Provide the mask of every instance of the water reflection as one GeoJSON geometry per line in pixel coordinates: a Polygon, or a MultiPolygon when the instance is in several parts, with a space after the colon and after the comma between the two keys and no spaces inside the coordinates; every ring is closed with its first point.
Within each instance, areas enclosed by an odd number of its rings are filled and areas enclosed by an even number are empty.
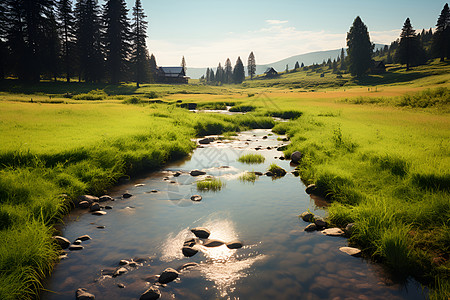
{"type": "MultiPolygon", "coordinates": [[[[204,260],[200,262],[197,270],[202,277],[208,281],[212,282],[219,293],[221,297],[225,297],[234,291],[236,283],[243,278],[249,275],[249,270],[253,264],[266,258],[266,255],[259,254],[255,249],[258,245],[247,245],[240,249],[230,249],[224,244],[218,247],[206,247],[201,244],[207,240],[198,239],[197,243],[194,247],[203,255],[204,260]]],[[[185,240],[195,237],[187,227],[176,234],[171,232],[167,237],[161,248],[161,261],[170,262],[176,260],[180,260],[184,258],[181,249],[185,240]]],[[[200,226],[209,229],[211,233],[209,239],[219,240],[225,243],[240,240],[234,225],[229,219],[213,219],[198,225],[200,226]]]]}

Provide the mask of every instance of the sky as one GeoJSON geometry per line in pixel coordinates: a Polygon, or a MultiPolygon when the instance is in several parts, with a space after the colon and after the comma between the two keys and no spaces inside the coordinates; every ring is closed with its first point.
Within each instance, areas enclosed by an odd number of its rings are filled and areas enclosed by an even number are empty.
{"type": "MultiPolygon", "coordinates": [[[[214,67],[230,58],[233,64],[239,55],[246,64],[249,53],[254,52],[257,64],[268,64],[292,56],[315,51],[338,49],[346,46],[346,35],[356,16],[360,16],[368,28],[373,43],[389,44],[398,38],[404,22],[408,16],[415,30],[428,29],[435,26],[438,17],[446,1],[434,0],[379,0],[375,1],[361,0],[230,0],[226,1],[206,0],[141,0],[149,23],[147,45],[150,53],[154,54],[159,66],[180,66],[182,56],[185,56],[187,67],[214,67]]],[[[133,8],[134,0],[126,0],[129,8],[133,8]]]]}

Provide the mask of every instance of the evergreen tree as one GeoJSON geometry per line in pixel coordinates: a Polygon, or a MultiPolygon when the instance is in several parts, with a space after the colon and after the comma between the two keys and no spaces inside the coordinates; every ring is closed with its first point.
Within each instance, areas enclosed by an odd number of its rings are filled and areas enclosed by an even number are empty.
{"type": "Polygon", "coordinates": [[[341,49],[340,60],[340,70],[346,70],[347,68],[345,61],[345,52],[343,48],[341,49]]]}
{"type": "Polygon", "coordinates": [[[8,30],[7,29],[9,24],[7,16],[7,3],[6,1],[2,1],[1,3],[0,1],[0,80],[4,78],[6,76],[7,64],[9,58],[7,46],[6,42],[7,38],[7,34],[8,30]]]}
{"type": "Polygon", "coordinates": [[[352,26],[347,34],[348,58],[349,69],[351,74],[356,77],[360,77],[367,73],[367,72],[371,66],[372,61],[373,45],[370,41],[369,33],[366,26],[358,16],[354,21],[352,26]]]}
{"type": "Polygon", "coordinates": [[[336,73],[338,69],[337,66],[338,65],[336,60],[333,60],[332,65],[333,73],[336,73]]]}
{"type": "Polygon", "coordinates": [[[295,64],[295,65],[294,69],[297,70],[300,68],[300,67],[298,60],[295,64]]]}
{"type": "Polygon", "coordinates": [[[435,34],[433,36],[433,43],[432,47],[436,57],[439,57],[441,61],[444,61],[445,57],[450,58],[450,12],[448,4],[445,4],[437,21],[435,34]]]}
{"type": "Polygon", "coordinates": [[[213,69],[211,68],[210,70],[209,79],[211,83],[215,82],[215,77],[213,69]]]}
{"type": "Polygon", "coordinates": [[[305,66],[303,62],[302,61],[301,68],[303,68],[305,66]]]}
{"type": "Polygon", "coordinates": [[[251,52],[248,58],[248,64],[247,69],[248,67],[248,73],[251,79],[252,80],[256,72],[256,62],[255,57],[253,53],[254,52],[251,52]]]}
{"type": "Polygon", "coordinates": [[[58,26],[55,15],[51,9],[48,13],[48,19],[46,23],[46,27],[43,33],[44,42],[41,45],[40,51],[42,51],[42,55],[41,57],[43,64],[42,70],[44,75],[49,79],[53,78],[56,82],[59,74],[60,64],[60,55],[61,45],[58,32],[58,26]]]}
{"type": "Polygon", "coordinates": [[[219,62],[216,72],[215,78],[217,83],[219,83],[219,84],[223,82],[224,74],[224,70],[221,65],[220,62],[219,62]]]}
{"type": "Polygon", "coordinates": [[[55,42],[49,40],[51,35],[46,31],[51,29],[52,25],[53,1],[47,0],[7,0],[6,5],[8,12],[7,42],[10,50],[13,67],[13,72],[22,80],[30,82],[39,82],[40,76],[44,71],[45,67],[45,44],[55,42]]]}
{"type": "Polygon", "coordinates": [[[396,53],[397,57],[397,61],[403,64],[406,64],[407,68],[406,70],[409,70],[411,65],[418,63],[422,51],[421,50],[420,44],[415,32],[410,22],[410,18],[407,18],[404,24],[400,37],[400,41],[398,49],[396,53]]]}
{"type": "Polygon", "coordinates": [[[136,0],[133,9],[133,21],[131,27],[132,45],[131,58],[131,62],[133,67],[134,73],[134,79],[138,88],[141,82],[150,82],[150,59],[148,55],[148,51],[146,45],[147,30],[147,26],[148,22],[145,20],[146,16],[144,12],[142,7],[141,0],[136,0]]]}
{"type": "Polygon", "coordinates": [[[57,3],[57,18],[59,22],[59,30],[61,39],[62,53],[62,60],[64,68],[64,72],[66,76],[66,81],[69,82],[71,77],[73,68],[74,56],[75,25],[74,16],[72,8],[72,0],[59,0],[57,3]]]}
{"type": "Polygon", "coordinates": [[[233,72],[233,79],[234,83],[238,84],[242,83],[245,79],[245,72],[243,64],[240,58],[241,57],[238,57],[233,72]]]}
{"type": "Polygon", "coordinates": [[[77,0],[74,11],[76,23],[75,25],[76,47],[78,59],[78,68],[79,80],[83,79],[87,82],[97,82],[101,81],[103,73],[104,61],[103,55],[101,50],[100,22],[99,7],[96,0],[77,0]]]}
{"type": "Polygon", "coordinates": [[[181,67],[183,68],[185,74],[187,74],[186,71],[187,73],[186,62],[184,57],[183,55],[181,63],[181,67]]]}
{"type": "Polygon", "coordinates": [[[210,68],[208,67],[206,71],[206,76],[205,79],[206,77],[206,82],[209,83],[210,81],[210,68]]]}
{"type": "Polygon", "coordinates": [[[149,62],[150,76],[150,82],[155,82],[157,79],[157,65],[155,56],[152,54],[151,54],[149,62]]]}
{"type": "Polygon", "coordinates": [[[125,80],[128,73],[128,60],[131,51],[130,36],[130,26],[128,16],[128,11],[125,0],[107,0],[104,6],[103,20],[104,28],[104,42],[106,61],[106,70],[107,70],[110,83],[114,84],[118,84],[120,81],[125,80]]]}
{"type": "Polygon", "coordinates": [[[228,84],[232,83],[233,79],[233,71],[231,62],[229,58],[228,57],[225,63],[224,73],[223,82],[228,84]]]}
{"type": "Polygon", "coordinates": [[[288,65],[287,63],[286,66],[285,72],[288,73],[289,72],[288,65]]]}

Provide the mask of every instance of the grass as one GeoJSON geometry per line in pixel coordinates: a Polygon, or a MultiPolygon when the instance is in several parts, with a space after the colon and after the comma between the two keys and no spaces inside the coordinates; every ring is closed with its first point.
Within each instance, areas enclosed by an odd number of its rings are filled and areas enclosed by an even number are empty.
{"type": "Polygon", "coordinates": [[[198,191],[220,191],[225,185],[225,183],[219,179],[213,178],[209,178],[199,181],[196,182],[196,186],[198,191]]]}
{"type": "Polygon", "coordinates": [[[265,159],[265,158],[263,155],[259,154],[243,154],[245,155],[241,155],[238,159],[239,162],[249,164],[257,164],[264,163],[265,159]]]}
{"type": "Polygon", "coordinates": [[[239,176],[239,180],[243,182],[249,182],[254,183],[258,178],[258,176],[253,172],[246,172],[239,176]]]}
{"type": "Polygon", "coordinates": [[[100,194],[122,177],[157,169],[166,162],[187,155],[195,146],[192,137],[238,131],[253,128],[273,128],[274,132],[288,135],[291,141],[284,152],[286,158],[295,150],[304,153],[299,169],[303,181],[317,184],[332,202],[328,212],[328,221],[341,227],[352,221],[357,224],[349,242],[362,248],[366,256],[414,276],[432,287],[431,299],[446,299],[449,294],[450,199],[449,195],[450,177],[450,124],[448,116],[448,91],[450,87],[449,63],[436,60],[407,72],[399,65],[388,66],[388,73],[355,80],[345,73],[341,79],[327,70],[310,70],[284,74],[275,79],[256,79],[239,85],[205,86],[199,84],[181,85],[143,85],[138,89],[132,84],[119,85],[45,82],[38,85],[25,85],[9,79],[0,83],[0,130],[2,137],[0,148],[0,299],[34,298],[38,293],[42,278],[48,275],[57,257],[57,249],[51,241],[52,227],[70,209],[70,200],[84,193],[100,194]],[[233,116],[202,113],[194,114],[175,106],[180,103],[196,102],[199,108],[221,108],[239,103],[238,107],[252,107],[250,112],[233,116]],[[277,124],[273,116],[292,120],[277,124]]]}

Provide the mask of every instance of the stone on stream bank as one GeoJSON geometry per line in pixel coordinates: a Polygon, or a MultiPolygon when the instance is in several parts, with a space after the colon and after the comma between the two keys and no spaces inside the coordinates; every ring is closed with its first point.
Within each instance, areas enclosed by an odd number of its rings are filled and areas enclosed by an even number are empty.
{"type": "Polygon", "coordinates": [[[345,234],[344,231],[339,228],[329,228],[321,231],[324,235],[331,236],[343,236],[345,234]]]}
{"type": "Polygon", "coordinates": [[[305,227],[304,231],[310,232],[315,231],[317,230],[317,226],[313,223],[309,224],[309,225],[305,227]]]}
{"type": "Polygon", "coordinates": [[[87,201],[82,201],[78,203],[78,205],[79,207],[84,209],[89,208],[91,204],[87,201]]]}
{"type": "Polygon", "coordinates": [[[207,239],[210,235],[210,231],[207,229],[202,227],[198,227],[190,230],[193,234],[199,238],[207,239]]]}
{"type": "Polygon", "coordinates": [[[161,297],[161,293],[159,289],[157,287],[153,286],[150,287],[150,288],[141,295],[139,299],[142,300],[155,300],[160,298],[161,297]]]}
{"type": "Polygon", "coordinates": [[[129,198],[133,196],[133,195],[127,192],[123,194],[122,197],[126,199],[127,198],[129,198]]]}
{"type": "Polygon", "coordinates": [[[70,246],[70,242],[67,238],[60,236],[53,236],[52,238],[59,244],[62,249],[66,249],[70,246]]]}
{"type": "Polygon", "coordinates": [[[203,245],[203,246],[208,247],[218,247],[224,244],[224,242],[216,239],[209,239],[211,240],[206,240],[203,245]]]}
{"type": "Polygon", "coordinates": [[[166,268],[161,274],[158,280],[160,284],[166,284],[174,280],[179,277],[179,272],[172,268],[166,268]]]}
{"type": "Polygon", "coordinates": [[[100,211],[100,206],[98,202],[95,202],[91,204],[90,209],[91,212],[98,211],[100,211]]]}
{"type": "Polygon", "coordinates": [[[198,195],[192,195],[190,199],[195,202],[198,202],[202,200],[202,196],[198,195]]]}
{"type": "Polygon", "coordinates": [[[361,255],[361,250],[357,248],[349,247],[340,247],[339,249],[340,251],[352,256],[357,257],[361,255]]]}
{"type": "Polygon", "coordinates": [[[305,191],[307,194],[311,194],[315,191],[317,190],[317,186],[315,184],[311,184],[307,186],[305,190],[305,191]]]}
{"type": "Polygon", "coordinates": [[[183,265],[178,268],[177,267],[177,271],[179,271],[179,272],[189,268],[192,268],[198,266],[198,263],[192,262],[188,262],[190,263],[187,263],[183,265]]]}
{"type": "Polygon", "coordinates": [[[74,251],[78,251],[83,249],[85,248],[81,245],[77,245],[73,244],[69,246],[69,250],[74,251]]]}
{"type": "Polygon", "coordinates": [[[210,143],[215,141],[215,138],[213,137],[207,137],[209,138],[205,138],[198,141],[198,143],[203,145],[206,144],[210,144],[210,143]]]}
{"type": "Polygon", "coordinates": [[[89,204],[92,204],[94,202],[98,202],[99,200],[99,198],[95,196],[89,195],[83,195],[79,197],[78,196],[79,203],[85,201],[89,202],[89,204]]]}
{"type": "Polygon", "coordinates": [[[86,289],[82,288],[79,288],[76,292],[76,299],[79,300],[94,300],[95,298],[96,297],[92,294],[87,292],[86,289]]]}
{"type": "Polygon", "coordinates": [[[114,201],[114,197],[113,199],[112,197],[108,195],[104,195],[99,198],[99,202],[114,201]]]}
{"type": "Polygon", "coordinates": [[[304,220],[302,221],[309,222],[313,222],[314,220],[314,214],[310,212],[304,212],[298,217],[300,217],[304,220]]]}
{"type": "Polygon", "coordinates": [[[92,215],[98,215],[101,216],[99,215],[104,215],[108,214],[104,211],[99,211],[101,210],[92,212],[92,215]]]}
{"type": "Polygon", "coordinates": [[[242,242],[238,241],[232,241],[234,242],[230,242],[225,245],[230,249],[238,249],[242,248],[243,244],[242,242]]]}
{"type": "Polygon", "coordinates": [[[182,251],[183,255],[187,257],[191,257],[198,253],[198,250],[195,249],[189,246],[184,246],[182,249],[182,251]]]}
{"type": "Polygon", "coordinates": [[[196,176],[205,175],[206,173],[206,172],[199,170],[192,170],[190,173],[190,175],[195,177],[196,176]]]}
{"type": "Polygon", "coordinates": [[[298,164],[302,158],[303,157],[302,153],[298,152],[300,151],[296,151],[292,153],[290,158],[292,162],[296,163],[298,164]]]}
{"type": "Polygon", "coordinates": [[[128,272],[129,271],[125,268],[123,267],[119,267],[121,268],[116,269],[113,275],[113,277],[115,277],[119,276],[128,272]]]}

